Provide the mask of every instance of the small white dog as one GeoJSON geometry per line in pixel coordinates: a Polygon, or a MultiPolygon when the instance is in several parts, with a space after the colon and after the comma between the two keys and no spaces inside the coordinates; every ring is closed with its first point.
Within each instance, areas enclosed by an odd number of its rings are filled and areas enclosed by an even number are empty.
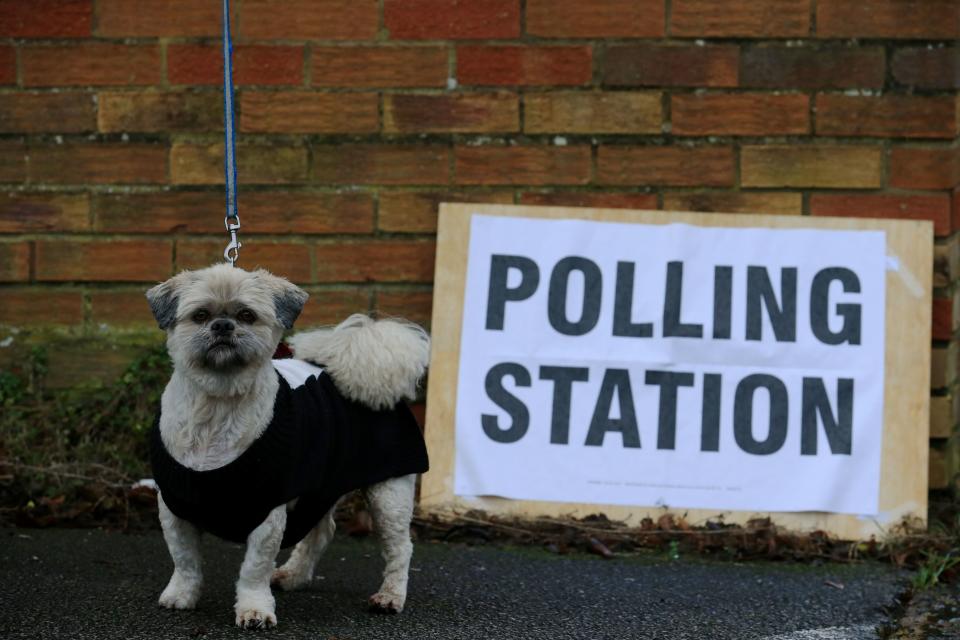
{"type": "Polygon", "coordinates": [[[308,297],[300,288],[263,270],[249,272],[225,264],[182,273],[149,290],[146,296],[161,329],[167,330],[167,347],[175,368],[162,397],[161,412],[151,440],[151,459],[159,491],[160,520],[175,569],[158,602],[165,607],[185,610],[196,606],[202,583],[199,537],[202,530],[247,545],[236,588],[235,621],[242,628],[270,627],[277,623],[271,583],[290,590],[310,582],[315,564],[334,534],[333,510],[339,498],[356,488],[365,491],[386,564],[380,589],[369,600],[372,610],[399,612],[404,607],[412,547],[409,531],[413,508],[416,474],[427,470],[427,452],[419,428],[402,399],[412,398],[429,360],[429,338],[424,330],[408,322],[354,315],[335,328],[298,334],[290,340],[295,359],[271,360],[285,329],[290,329],[308,297]],[[297,543],[287,563],[275,570],[275,559],[281,547],[297,543]]]}

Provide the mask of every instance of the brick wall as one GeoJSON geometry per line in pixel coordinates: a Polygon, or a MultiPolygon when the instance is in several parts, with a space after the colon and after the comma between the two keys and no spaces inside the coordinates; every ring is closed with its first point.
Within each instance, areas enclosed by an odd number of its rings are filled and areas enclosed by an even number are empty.
{"type": "MultiPolygon", "coordinates": [[[[304,316],[305,323],[333,321],[354,310],[379,309],[425,321],[429,318],[437,202],[445,200],[930,219],[937,236],[933,387],[934,485],[945,487],[954,468],[947,442],[958,419],[960,298],[955,281],[960,273],[960,103],[960,0],[234,0],[243,254],[241,266],[262,265],[303,284],[315,295],[304,316]]],[[[211,0],[0,0],[0,324],[50,327],[86,339],[150,328],[150,318],[141,294],[146,284],[218,259],[223,248],[219,3],[211,0]]]]}

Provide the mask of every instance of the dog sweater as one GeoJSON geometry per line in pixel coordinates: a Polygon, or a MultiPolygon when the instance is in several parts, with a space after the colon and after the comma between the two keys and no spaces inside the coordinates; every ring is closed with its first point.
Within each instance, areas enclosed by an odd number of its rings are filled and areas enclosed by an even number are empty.
{"type": "Polygon", "coordinates": [[[401,401],[393,409],[377,411],[343,397],[324,370],[305,362],[294,360],[274,360],[280,382],[270,425],[238,458],[223,467],[199,472],[179,464],[168,452],[160,436],[159,415],[150,437],[151,462],[155,479],[165,503],[174,514],[219,537],[238,543],[244,543],[250,533],[265,520],[271,509],[296,500],[287,520],[281,546],[286,548],[300,541],[344,494],[391,478],[428,471],[428,458],[422,433],[408,406],[401,401]]]}

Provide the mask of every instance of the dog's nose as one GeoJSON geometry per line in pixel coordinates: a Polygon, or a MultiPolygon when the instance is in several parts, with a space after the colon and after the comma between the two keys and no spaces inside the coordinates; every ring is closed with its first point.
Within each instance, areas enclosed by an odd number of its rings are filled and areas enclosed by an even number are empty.
{"type": "Polygon", "coordinates": [[[227,335],[233,332],[235,328],[234,324],[231,320],[225,319],[216,319],[211,325],[211,330],[214,334],[222,336],[227,335]]]}

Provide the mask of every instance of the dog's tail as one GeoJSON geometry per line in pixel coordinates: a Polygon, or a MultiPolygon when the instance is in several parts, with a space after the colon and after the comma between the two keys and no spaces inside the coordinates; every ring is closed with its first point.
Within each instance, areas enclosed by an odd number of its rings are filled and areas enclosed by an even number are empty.
{"type": "Polygon", "coordinates": [[[430,339],[426,331],[414,323],[397,319],[385,319],[375,320],[363,314],[354,314],[337,326],[297,334],[290,339],[290,345],[296,358],[311,361],[324,367],[344,396],[374,409],[389,409],[403,398],[414,399],[420,382],[429,363],[430,339]]]}

